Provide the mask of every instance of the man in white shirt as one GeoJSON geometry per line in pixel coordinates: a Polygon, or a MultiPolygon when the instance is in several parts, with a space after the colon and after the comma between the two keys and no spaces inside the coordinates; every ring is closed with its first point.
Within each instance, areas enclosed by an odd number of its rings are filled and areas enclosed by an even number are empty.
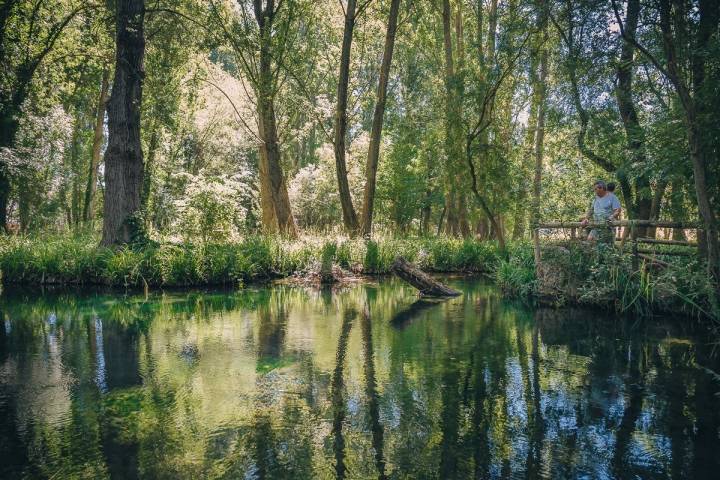
{"type": "MultiPolygon", "coordinates": [[[[586,213],[585,217],[581,220],[583,225],[587,225],[591,217],[595,223],[607,223],[618,219],[621,212],[621,205],[618,198],[612,192],[608,192],[607,187],[604,181],[599,180],[594,183],[595,196],[590,208],[586,213]]],[[[614,231],[609,227],[599,227],[593,228],[588,236],[588,240],[611,244],[614,240],[614,231]]]]}

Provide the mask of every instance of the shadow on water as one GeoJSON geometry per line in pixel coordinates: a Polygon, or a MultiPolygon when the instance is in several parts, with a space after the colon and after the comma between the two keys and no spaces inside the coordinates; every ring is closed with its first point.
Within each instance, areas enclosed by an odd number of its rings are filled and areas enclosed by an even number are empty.
{"type": "Polygon", "coordinates": [[[389,323],[395,328],[402,329],[406,327],[414,320],[420,317],[424,313],[429,310],[440,305],[444,302],[448,301],[448,299],[418,299],[407,307],[394,314],[389,323]]]}
{"type": "Polygon", "coordinates": [[[475,281],[452,280],[465,295],[439,304],[414,300],[414,292],[392,281],[331,291],[287,287],[259,288],[233,292],[181,292],[144,296],[57,292],[41,295],[4,293],[0,298],[0,477],[4,478],[428,478],[432,479],[573,478],[712,478],[720,469],[720,385],[706,369],[720,373],[720,359],[703,330],[674,321],[630,322],[580,310],[529,309],[504,302],[493,287],[475,281]]]}

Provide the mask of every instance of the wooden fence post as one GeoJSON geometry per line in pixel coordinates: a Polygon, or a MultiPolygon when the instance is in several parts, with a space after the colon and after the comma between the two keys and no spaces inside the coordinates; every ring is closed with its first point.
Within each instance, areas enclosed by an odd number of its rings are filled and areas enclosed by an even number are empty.
{"type": "Polygon", "coordinates": [[[639,257],[637,237],[637,229],[635,223],[635,221],[631,221],[630,226],[630,232],[632,243],[632,253],[633,257],[632,262],[633,270],[638,270],[639,266],[639,257]]]}

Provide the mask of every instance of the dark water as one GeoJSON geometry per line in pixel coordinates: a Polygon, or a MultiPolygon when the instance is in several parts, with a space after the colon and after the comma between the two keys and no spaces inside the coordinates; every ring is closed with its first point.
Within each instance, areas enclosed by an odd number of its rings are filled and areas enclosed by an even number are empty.
{"type": "Polygon", "coordinates": [[[703,367],[720,372],[720,361],[703,330],[693,333],[685,322],[619,320],[583,312],[526,309],[503,301],[495,289],[477,281],[452,281],[465,295],[443,303],[417,302],[412,290],[395,282],[357,286],[333,293],[282,286],[235,293],[189,293],[126,297],[85,293],[32,295],[5,292],[0,299],[0,478],[410,478],[720,478],[720,384],[703,367]]]}

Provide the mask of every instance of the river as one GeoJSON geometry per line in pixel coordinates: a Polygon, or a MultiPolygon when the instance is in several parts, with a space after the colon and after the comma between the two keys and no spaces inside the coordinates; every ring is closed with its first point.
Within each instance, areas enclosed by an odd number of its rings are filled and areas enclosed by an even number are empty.
{"type": "Polygon", "coordinates": [[[448,283],[464,295],[444,302],[418,301],[413,289],[394,280],[354,285],[333,291],[281,285],[224,291],[124,294],[85,290],[44,292],[6,291],[0,296],[0,478],[286,478],[309,479],[340,478],[551,478],[720,478],[720,384],[706,368],[720,373],[720,355],[703,329],[680,319],[638,320],[579,310],[534,309],[503,300],[496,288],[478,279],[449,279],[448,283]]]}

